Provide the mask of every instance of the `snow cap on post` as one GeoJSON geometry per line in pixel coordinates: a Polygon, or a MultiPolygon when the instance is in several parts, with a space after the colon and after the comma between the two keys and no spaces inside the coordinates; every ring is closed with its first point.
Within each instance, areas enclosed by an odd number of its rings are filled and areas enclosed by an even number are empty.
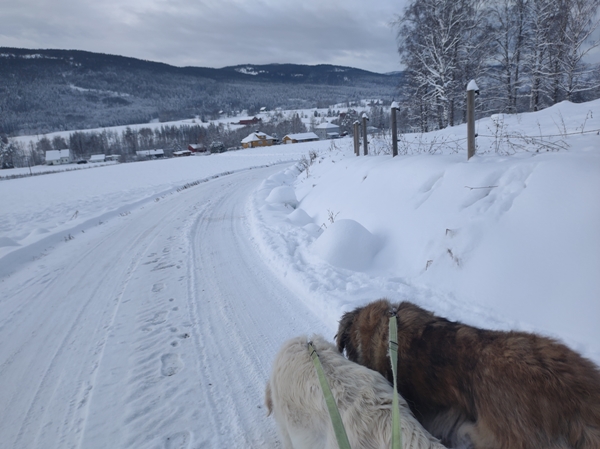
{"type": "Polygon", "coordinates": [[[362,118],[368,120],[369,120],[368,115],[364,112],[363,111],[362,118]]]}
{"type": "Polygon", "coordinates": [[[391,109],[399,109],[399,106],[397,102],[395,101],[393,101],[391,105],[391,109]]]}
{"type": "Polygon", "coordinates": [[[475,81],[476,80],[471,80],[468,84],[467,89],[465,90],[470,91],[474,91],[478,92],[479,90],[479,89],[475,81]]]}

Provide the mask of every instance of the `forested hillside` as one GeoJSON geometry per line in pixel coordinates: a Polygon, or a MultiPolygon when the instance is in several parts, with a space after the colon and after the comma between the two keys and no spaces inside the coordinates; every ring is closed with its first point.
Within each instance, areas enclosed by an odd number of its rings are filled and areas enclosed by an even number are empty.
{"type": "Polygon", "coordinates": [[[217,115],[219,111],[231,113],[245,109],[252,113],[262,107],[287,109],[313,107],[326,107],[331,104],[368,98],[386,98],[397,97],[401,74],[383,75],[352,68],[328,65],[306,66],[290,64],[244,65],[219,69],[188,67],[181,68],[132,58],[70,50],[30,50],[0,47],[0,134],[16,135],[147,122],[154,119],[165,121],[199,116],[208,119],[217,115]]]}

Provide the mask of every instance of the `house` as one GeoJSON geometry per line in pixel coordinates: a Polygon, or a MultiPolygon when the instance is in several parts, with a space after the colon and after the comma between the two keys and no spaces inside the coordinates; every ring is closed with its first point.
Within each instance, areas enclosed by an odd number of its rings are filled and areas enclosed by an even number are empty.
{"type": "Polygon", "coordinates": [[[90,156],[89,162],[93,163],[98,162],[105,162],[106,160],[106,155],[104,154],[95,154],[90,156]]]}
{"type": "Polygon", "coordinates": [[[282,143],[286,144],[299,143],[315,141],[319,141],[319,136],[313,132],[309,132],[305,133],[289,134],[283,137],[282,143]]]}
{"type": "Polygon", "coordinates": [[[242,147],[245,148],[253,148],[258,147],[269,146],[273,145],[275,138],[263,133],[257,131],[257,132],[252,133],[241,141],[242,147]]]}
{"type": "Polygon", "coordinates": [[[203,144],[199,143],[197,144],[189,144],[188,146],[188,150],[193,153],[202,153],[207,152],[207,149],[203,144]]]}
{"type": "Polygon", "coordinates": [[[340,128],[338,125],[330,124],[332,123],[325,122],[315,127],[314,131],[318,136],[321,140],[336,138],[340,136],[339,134],[340,128]]]}
{"type": "Polygon", "coordinates": [[[119,160],[121,156],[117,154],[113,154],[115,155],[106,155],[105,158],[106,161],[119,161],[119,160]]]}
{"type": "Polygon", "coordinates": [[[145,157],[149,159],[153,159],[160,158],[164,157],[164,150],[162,149],[157,149],[153,150],[144,150],[136,151],[137,156],[141,157],[145,157]]]}
{"type": "Polygon", "coordinates": [[[192,155],[192,152],[189,150],[182,150],[180,151],[175,151],[173,152],[173,156],[176,157],[188,156],[192,155]]]}
{"type": "Polygon", "coordinates": [[[64,149],[62,150],[52,150],[46,151],[45,156],[47,166],[48,165],[54,165],[67,164],[73,162],[73,158],[70,149],[64,149]]]}
{"type": "Polygon", "coordinates": [[[252,118],[242,119],[236,124],[243,125],[254,125],[258,124],[262,122],[262,119],[258,118],[255,116],[252,118]]]}

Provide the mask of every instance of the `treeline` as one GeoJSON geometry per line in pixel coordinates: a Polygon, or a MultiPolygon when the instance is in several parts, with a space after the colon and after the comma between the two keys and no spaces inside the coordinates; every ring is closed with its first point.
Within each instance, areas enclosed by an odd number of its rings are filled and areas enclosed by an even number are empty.
{"type": "MultiPolygon", "coordinates": [[[[118,126],[155,120],[162,122],[174,121],[198,116],[207,121],[217,119],[222,111],[233,116],[244,110],[251,116],[263,108],[302,109],[316,107],[322,108],[332,104],[347,102],[357,102],[365,98],[392,98],[396,93],[396,86],[391,83],[387,86],[374,85],[357,87],[339,86],[282,85],[252,84],[237,85],[215,84],[209,91],[186,80],[178,84],[173,79],[165,80],[165,85],[170,87],[150,95],[148,85],[158,81],[154,76],[149,83],[143,77],[137,80],[146,90],[139,89],[130,94],[117,95],[106,90],[95,90],[93,82],[83,77],[72,86],[88,86],[88,90],[79,90],[74,87],[48,84],[43,78],[24,85],[16,78],[10,80],[8,85],[0,86],[0,132],[11,136],[37,134],[74,129],[83,129],[118,126]]],[[[130,85],[123,82],[119,87],[130,85]]]]}
{"type": "Polygon", "coordinates": [[[398,32],[398,48],[402,63],[407,67],[406,78],[407,97],[402,102],[411,124],[422,132],[465,122],[465,90],[469,80],[476,79],[481,91],[478,101],[478,112],[480,116],[498,112],[510,113],[539,110],[565,100],[577,102],[587,101],[600,97],[600,66],[585,64],[585,57],[599,42],[590,42],[590,37],[598,25],[598,0],[412,0],[396,23],[398,32]]]}
{"type": "Polygon", "coordinates": [[[70,149],[75,159],[87,159],[93,154],[119,155],[119,161],[126,162],[138,159],[136,152],[142,150],[163,149],[168,157],[172,152],[187,149],[189,144],[201,144],[208,149],[212,147],[231,149],[241,148],[241,140],[257,129],[280,139],[286,134],[306,132],[307,128],[296,113],[289,119],[277,112],[270,122],[258,125],[259,128],[247,126],[233,130],[229,125],[211,123],[205,126],[200,124],[172,126],[162,126],[154,128],[146,127],[135,129],[128,127],[122,131],[108,130],[98,131],[77,131],[70,133],[67,137],[55,136],[51,139],[45,136],[36,142],[31,142],[26,146],[4,135],[0,137],[0,164],[1,168],[24,167],[44,164],[46,151],[70,149]]]}

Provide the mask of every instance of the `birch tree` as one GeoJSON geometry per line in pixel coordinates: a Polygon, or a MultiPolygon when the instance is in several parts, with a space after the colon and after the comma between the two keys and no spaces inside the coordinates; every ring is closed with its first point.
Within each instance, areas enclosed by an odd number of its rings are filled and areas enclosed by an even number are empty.
{"type": "Polygon", "coordinates": [[[590,43],[590,38],[599,26],[600,19],[597,14],[600,4],[600,0],[570,0],[568,7],[568,18],[565,29],[563,58],[560,62],[563,75],[561,87],[565,93],[566,99],[571,101],[575,93],[587,91],[598,86],[593,77],[595,71],[597,75],[598,67],[589,68],[583,61],[586,55],[600,44],[598,39],[590,43]]]}
{"type": "Polygon", "coordinates": [[[527,4],[527,11],[529,19],[529,27],[530,31],[527,43],[527,55],[525,59],[525,66],[529,76],[529,86],[530,96],[529,107],[531,111],[536,111],[548,105],[544,98],[548,91],[548,79],[552,74],[550,59],[551,26],[554,15],[554,0],[529,0],[527,4]]]}
{"type": "Polygon", "coordinates": [[[499,68],[496,77],[502,111],[510,113],[517,112],[518,93],[523,84],[523,59],[525,55],[525,45],[527,34],[527,0],[500,0],[491,5],[490,13],[493,24],[494,59],[499,68]]]}
{"type": "Polygon", "coordinates": [[[399,52],[402,62],[407,66],[410,85],[414,94],[419,95],[421,99],[430,105],[426,108],[433,112],[438,128],[454,125],[457,102],[461,102],[464,92],[464,81],[467,76],[474,77],[481,67],[484,56],[483,42],[477,40],[483,30],[481,10],[482,3],[478,0],[414,0],[406,8],[403,16],[397,21],[399,52]]]}

